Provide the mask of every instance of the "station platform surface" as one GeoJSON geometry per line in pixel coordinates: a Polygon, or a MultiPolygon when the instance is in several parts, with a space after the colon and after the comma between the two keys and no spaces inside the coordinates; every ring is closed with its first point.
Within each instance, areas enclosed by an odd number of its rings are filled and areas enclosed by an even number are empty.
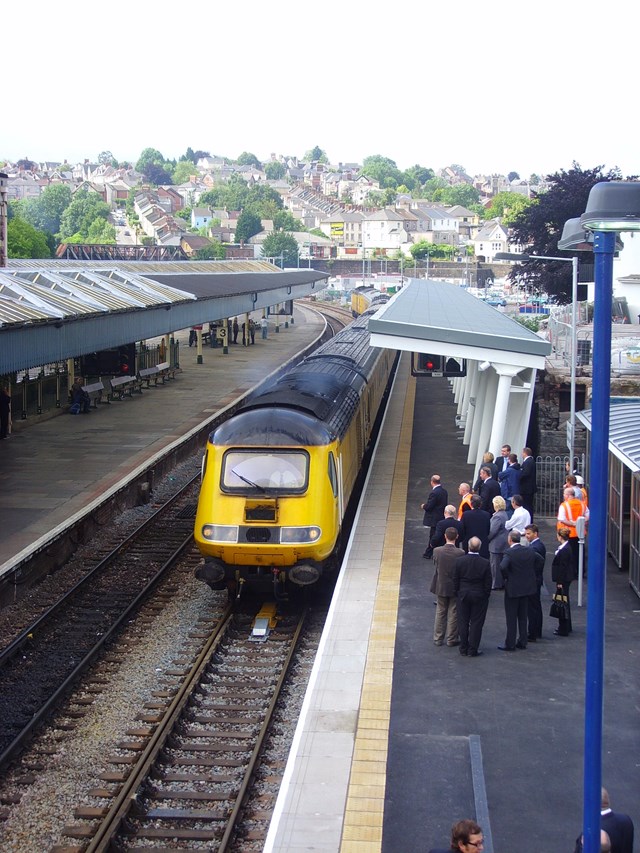
{"type": "Polygon", "coordinates": [[[180,342],[180,370],[173,379],[121,400],[100,404],[87,415],[69,415],[68,410],[58,416],[36,422],[25,421],[18,424],[8,439],[0,442],[0,576],[17,555],[30,548],[44,535],[62,525],[146,461],[245,393],[320,335],[325,323],[316,312],[296,305],[293,324],[287,324],[279,317],[279,332],[275,332],[276,318],[270,318],[267,340],[263,340],[258,329],[253,345],[230,344],[226,356],[221,347],[203,346],[203,364],[197,364],[197,348],[188,346],[189,329],[174,334],[180,342]]]}
{"type": "MultiPolygon", "coordinates": [[[[484,829],[485,853],[561,853],[572,850],[582,827],[586,606],[577,608],[577,583],[571,586],[573,633],[568,638],[553,636],[558,621],[550,619],[551,563],[556,545],[554,521],[536,518],[547,549],[543,595],[543,638],[512,654],[498,650],[505,637],[504,592],[493,591],[482,639],[482,658],[462,657],[456,647],[433,645],[434,596],[429,593],[434,563],[423,558],[425,543],[420,505],[428,496],[430,475],[439,472],[452,504],[458,505],[457,485],[475,479],[455,423],[456,407],[446,379],[412,379],[405,353],[398,375],[306,697],[265,850],[292,853],[311,851],[354,853],[425,853],[433,847],[448,849],[451,825],[461,818],[475,818],[484,829]]],[[[603,748],[603,784],[608,788],[614,810],[629,813],[640,829],[640,602],[628,583],[628,576],[611,564],[607,568],[606,652],[603,748]]]]}

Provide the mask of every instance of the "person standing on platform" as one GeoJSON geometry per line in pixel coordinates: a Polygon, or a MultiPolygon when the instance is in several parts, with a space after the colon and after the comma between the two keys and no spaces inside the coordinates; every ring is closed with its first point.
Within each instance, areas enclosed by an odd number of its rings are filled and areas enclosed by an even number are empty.
{"type": "Polygon", "coordinates": [[[237,344],[237,340],[239,332],[239,326],[238,321],[236,316],[233,321],[233,344],[237,344]]]}
{"type": "Polygon", "coordinates": [[[534,512],[534,496],[537,489],[536,484],[536,464],[532,454],[531,448],[525,447],[522,452],[522,456],[520,480],[520,494],[522,498],[525,509],[529,512],[531,521],[533,520],[534,512]]]}
{"type": "Polygon", "coordinates": [[[531,517],[528,511],[523,505],[523,499],[521,495],[516,494],[511,499],[511,504],[513,511],[511,516],[507,521],[505,525],[507,531],[516,530],[520,533],[520,536],[524,536],[526,526],[531,523],[531,517]]]}
{"type": "Polygon", "coordinates": [[[634,826],[630,817],[623,813],[618,813],[611,810],[609,795],[607,789],[603,787],[601,790],[601,828],[608,833],[611,844],[611,853],[633,853],[634,835],[634,826]]]}
{"type": "Polygon", "coordinates": [[[515,454],[510,454],[508,458],[508,464],[506,469],[499,472],[498,476],[498,480],[500,484],[500,492],[507,505],[510,506],[510,501],[513,495],[520,494],[520,477],[521,469],[515,454]]]}
{"type": "Polygon", "coordinates": [[[542,633],[543,617],[541,599],[541,591],[544,581],[544,565],[546,558],[546,547],[539,537],[539,528],[533,523],[525,526],[525,537],[531,548],[538,552],[541,556],[543,561],[539,569],[537,576],[537,581],[538,587],[537,594],[531,597],[529,601],[528,616],[528,642],[534,642],[542,637],[542,633]]]}
{"type": "Polygon", "coordinates": [[[510,546],[505,555],[501,564],[501,569],[505,582],[505,597],[504,601],[506,622],[506,637],[503,645],[498,646],[499,650],[510,651],[517,649],[526,649],[528,633],[528,598],[536,593],[537,585],[536,577],[543,560],[538,552],[522,546],[519,532],[513,529],[509,534],[508,541],[510,546]]]}
{"type": "Polygon", "coordinates": [[[421,504],[421,509],[424,511],[423,524],[426,530],[427,538],[427,544],[426,549],[423,555],[424,559],[431,559],[433,550],[430,543],[432,529],[436,526],[437,522],[444,517],[444,509],[448,502],[448,494],[441,483],[441,476],[434,473],[430,479],[432,489],[425,503],[421,504]]]}
{"type": "Polygon", "coordinates": [[[479,494],[481,498],[481,508],[492,515],[494,511],[493,504],[493,498],[500,495],[500,485],[497,480],[492,475],[491,467],[483,465],[480,470],[480,476],[481,484],[479,490],[479,494]]]}
{"type": "Polygon", "coordinates": [[[430,544],[432,549],[445,545],[445,532],[447,528],[455,528],[458,533],[458,541],[462,540],[462,524],[456,517],[456,508],[452,505],[447,505],[444,510],[444,516],[436,525],[431,535],[430,544]]]}
{"type": "Polygon", "coordinates": [[[501,458],[497,462],[498,470],[498,474],[499,474],[507,470],[509,463],[509,457],[511,453],[511,445],[506,444],[501,447],[501,458]]]}
{"type": "Polygon", "coordinates": [[[569,531],[565,528],[557,530],[557,540],[559,544],[554,556],[551,569],[552,575],[552,580],[556,585],[556,593],[567,597],[567,611],[565,617],[560,619],[558,626],[553,633],[557,636],[568,636],[572,630],[569,590],[571,583],[575,577],[572,555],[569,544],[569,531]]]}
{"type": "Polygon", "coordinates": [[[268,325],[268,321],[266,316],[262,316],[261,321],[260,319],[261,331],[262,339],[265,340],[267,339],[268,325]]]}
{"type": "Polygon", "coordinates": [[[460,556],[456,561],[454,575],[454,586],[457,597],[458,632],[460,639],[460,655],[474,657],[483,654],[479,648],[490,597],[492,583],[491,568],[489,561],[479,555],[481,543],[477,537],[472,537],[468,544],[468,554],[460,556]]]}
{"type": "Polygon", "coordinates": [[[489,560],[489,548],[488,544],[489,538],[491,515],[481,508],[481,499],[479,495],[473,495],[471,499],[471,510],[464,513],[461,521],[463,532],[462,546],[463,550],[468,551],[468,543],[473,536],[478,537],[482,544],[479,554],[483,557],[489,560]]]}
{"type": "Polygon", "coordinates": [[[4,385],[0,392],[0,439],[8,439],[11,416],[11,398],[8,386],[4,385]]]}
{"type": "Polygon", "coordinates": [[[457,531],[455,527],[448,527],[445,532],[445,545],[434,548],[433,557],[435,570],[430,589],[431,593],[437,596],[433,641],[436,646],[442,646],[445,641],[448,646],[459,646],[457,615],[457,602],[454,584],[454,572],[457,560],[462,552],[456,547],[457,531]]]}
{"type": "Polygon", "coordinates": [[[494,480],[497,480],[498,472],[498,468],[494,462],[494,455],[490,452],[484,452],[482,463],[478,472],[478,476],[473,486],[473,491],[477,494],[481,493],[482,480],[480,476],[480,472],[484,466],[488,466],[491,472],[491,475],[494,480]]]}
{"type": "Polygon", "coordinates": [[[249,321],[249,329],[250,341],[251,345],[255,345],[255,334],[256,326],[255,322],[251,319],[249,321]]]}
{"type": "Polygon", "coordinates": [[[557,530],[566,529],[569,534],[569,543],[572,556],[574,571],[574,576],[577,577],[579,569],[579,538],[577,528],[577,524],[578,518],[584,516],[587,521],[589,517],[589,510],[583,502],[575,496],[574,488],[569,486],[564,489],[563,496],[563,501],[559,506],[557,518],[557,530]]]}
{"type": "Polygon", "coordinates": [[[504,498],[497,496],[493,499],[494,514],[491,516],[488,540],[489,555],[492,577],[492,588],[498,590],[504,589],[504,582],[500,568],[501,563],[508,546],[508,532],[505,526],[507,520],[506,505],[504,498]]]}
{"type": "Polygon", "coordinates": [[[472,492],[469,484],[464,482],[459,485],[458,492],[461,498],[461,501],[458,508],[458,520],[461,520],[463,513],[471,509],[471,502],[472,492]]]}
{"type": "Polygon", "coordinates": [[[466,819],[458,822],[452,826],[450,846],[447,849],[443,848],[432,848],[428,853],[477,853],[484,849],[484,841],[482,829],[475,821],[466,819]]]}

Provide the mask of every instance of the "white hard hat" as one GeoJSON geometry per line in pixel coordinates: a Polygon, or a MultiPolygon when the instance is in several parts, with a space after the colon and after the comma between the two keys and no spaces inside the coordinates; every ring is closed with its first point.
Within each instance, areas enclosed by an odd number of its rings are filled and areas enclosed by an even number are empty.
{"type": "Polygon", "coordinates": [[[584,485],[584,480],[581,476],[577,475],[576,476],[576,484],[579,485],[584,485]]]}

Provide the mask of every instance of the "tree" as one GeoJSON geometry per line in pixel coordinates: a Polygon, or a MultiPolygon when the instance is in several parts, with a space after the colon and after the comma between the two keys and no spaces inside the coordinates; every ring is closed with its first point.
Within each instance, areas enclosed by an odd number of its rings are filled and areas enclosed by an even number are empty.
{"type": "Polygon", "coordinates": [[[237,242],[247,242],[250,238],[259,233],[263,230],[260,217],[256,214],[248,211],[243,211],[238,218],[236,227],[235,236],[237,242]]]}
{"type": "Polygon", "coordinates": [[[286,174],[286,168],[284,164],[278,161],[270,161],[264,165],[264,171],[268,180],[281,180],[286,174]]]}
{"type": "Polygon", "coordinates": [[[466,183],[462,183],[435,190],[432,196],[433,200],[449,206],[458,205],[468,208],[479,203],[479,191],[474,187],[466,183]]]}
{"type": "Polygon", "coordinates": [[[521,179],[518,173],[514,171],[510,171],[512,172],[509,172],[507,178],[509,182],[510,182],[521,179]]]}
{"type": "Polygon", "coordinates": [[[325,164],[329,162],[326,152],[317,145],[306,152],[304,156],[304,161],[308,163],[313,162],[317,162],[325,164]]]}
{"type": "Polygon", "coordinates": [[[425,196],[428,200],[432,200],[436,191],[447,188],[448,186],[447,182],[442,178],[434,176],[426,181],[423,186],[423,191],[425,196]]]}
{"type": "Polygon", "coordinates": [[[117,161],[114,157],[111,151],[106,150],[101,152],[98,156],[98,163],[102,165],[110,165],[115,168],[117,165],[117,161]]]}
{"type": "Polygon", "coordinates": [[[283,256],[283,267],[292,267],[297,266],[299,249],[297,241],[290,233],[284,232],[274,232],[265,239],[262,246],[262,256],[276,259],[278,263],[281,255],[283,256]]]}
{"type": "Polygon", "coordinates": [[[429,180],[433,178],[434,174],[433,170],[416,164],[405,171],[403,177],[403,183],[412,190],[418,189],[422,186],[429,180]]]}
{"type": "MultiPolygon", "coordinates": [[[[545,192],[534,192],[533,201],[516,216],[510,227],[511,240],[521,246],[524,253],[547,256],[571,257],[573,253],[561,253],[557,245],[562,233],[565,222],[569,219],[579,217],[585,210],[590,190],[599,181],[621,180],[621,171],[616,168],[604,173],[602,165],[585,171],[575,161],[569,171],[562,170],[546,177],[550,188],[545,192]]],[[[572,276],[571,264],[543,261],[532,259],[515,265],[508,276],[513,280],[523,278],[529,287],[555,295],[561,303],[571,300],[572,276]]]]}
{"type": "Polygon", "coordinates": [[[37,164],[33,161],[27,158],[23,158],[18,160],[16,164],[20,170],[32,171],[37,168],[37,164]]]}
{"type": "Polygon", "coordinates": [[[180,184],[187,183],[190,176],[198,176],[198,170],[192,162],[191,160],[180,160],[177,164],[173,172],[172,177],[173,184],[179,185],[180,184]]]}
{"type": "Polygon", "coordinates": [[[52,256],[45,234],[35,229],[30,223],[19,217],[14,216],[8,221],[7,230],[7,249],[9,258],[48,258],[52,256]]]}
{"type": "Polygon", "coordinates": [[[98,194],[81,188],[75,194],[70,204],[65,210],[61,218],[59,237],[61,241],[68,241],[73,236],[79,234],[85,239],[89,237],[89,230],[94,220],[99,218],[107,223],[110,212],[109,205],[103,202],[98,194]]]}
{"type": "Polygon", "coordinates": [[[245,151],[241,153],[237,160],[238,165],[249,166],[253,166],[258,169],[261,169],[262,167],[261,161],[253,154],[245,151]]]}
{"type": "Polygon", "coordinates": [[[291,231],[301,231],[305,229],[301,221],[295,218],[289,211],[283,210],[277,210],[273,218],[274,227],[276,230],[291,231]]]}
{"type": "Polygon", "coordinates": [[[195,253],[195,259],[200,260],[219,259],[224,260],[226,257],[226,250],[223,244],[216,240],[212,240],[211,245],[200,248],[195,253]]]}
{"type": "Polygon", "coordinates": [[[60,229],[61,218],[65,210],[71,202],[71,190],[69,186],[62,184],[53,184],[45,189],[39,197],[25,200],[22,204],[21,211],[22,217],[39,231],[44,231],[56,235],[60,229]]]}
{"type": "Polygon", "coordinates": [[[164,184],[171,184],[171,177],[170,175],[173,170],[169,161],[166,161],[159,150],[152,148],[145,148],[141,154],[136,164],[136,170],[144,175],[145,179],[149,182],[157,185],[164,184]]]}
{"type": "Polygon", "coordinates": [[[364,159],[361,174],[365,175],[373,180],[377,180],[381,187],[394,188],[403,182],[403,174],[397,167],[395,161],[381,155],[373,155],[364,159]]]}
{"type": "Polygon", "coordinates": [[[510,225],[531,202],[529,198],[519,193],[505,191],[499,193],[493,197],[490,206],[486,208],[483,215],[488,220],[500,217],[505,225],[510,225]]]}
{"type": "Polygon", "coordinates": [[[90,225],[87,232],[86,242],[92,244],[116,244],[116,230],[113,224],[98,216],[90,225]]]}

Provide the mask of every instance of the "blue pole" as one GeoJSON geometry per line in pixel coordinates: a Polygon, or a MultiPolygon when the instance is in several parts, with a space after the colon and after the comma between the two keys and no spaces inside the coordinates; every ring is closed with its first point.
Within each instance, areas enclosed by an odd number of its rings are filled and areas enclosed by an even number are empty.
{"type": "Polygon", "coordinates": [[[590,507],[588,568],[584,754],[584,786],[583,819],[584,853],[600,853],[600,810],[602,775],[603,686],[604,672],[604,632],[607,550],[608,472],[609,421],[610,405],[611,315],[613,284],[613,259],[616,233],[596,231],[594,235],[595,277],[591,449],[590,470],[590,507]]]}

